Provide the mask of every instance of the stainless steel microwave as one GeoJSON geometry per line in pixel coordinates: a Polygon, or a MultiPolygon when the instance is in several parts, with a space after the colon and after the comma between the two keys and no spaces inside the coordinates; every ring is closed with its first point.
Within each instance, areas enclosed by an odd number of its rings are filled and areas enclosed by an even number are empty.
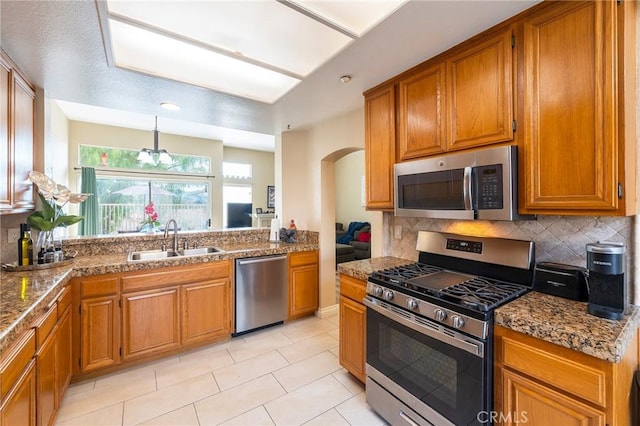
{"type": "Polygon", "coordinates": [[[510,220],[532,218],[519,216],[517,212],[517,146],[503,146],[441,156],[395,164],[394,168],[395,190],[395,215],[402,216],[452,219],[483,220],[510,220]]]}

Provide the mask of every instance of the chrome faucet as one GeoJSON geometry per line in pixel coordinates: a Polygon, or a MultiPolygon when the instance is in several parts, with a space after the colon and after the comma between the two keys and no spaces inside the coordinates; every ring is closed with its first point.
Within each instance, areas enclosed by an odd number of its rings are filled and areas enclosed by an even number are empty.
{"type": "Polygon", "coordinates": [[[176,222],[175,219],[169,219],[165,225],[164,236],[165,240],[168,236],[169,226],[172,222],[173,224],[173,243],[172,248],[175,253],[178,249],[177,244],[178,246],[177,237],[177,233],[178,227],[176,222]]]}

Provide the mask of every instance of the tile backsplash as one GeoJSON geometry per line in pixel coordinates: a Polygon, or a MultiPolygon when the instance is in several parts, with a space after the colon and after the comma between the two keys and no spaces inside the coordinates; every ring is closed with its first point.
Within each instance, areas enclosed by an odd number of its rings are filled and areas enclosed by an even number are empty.
{"type": "Polygon", "coordinates": [[[536,220],[508,221],[468,221],[399,217],[385,212],[384,217],[385,245],[383,254],[410,259],[417,259],[416,243],[418,231],[424,230],[517,239],[531,240],[535,242],[536,262],[549,261],[586,267],[586,243],[604,241],[623,242],[627,247],[626,271],[630,285],[629,298],[636,304],[640,303],[638,287],[632,284],[637,275],[635,258],[636,254],[635,222],[634,217],[538,216],[536,220]],[[400,239],[395,238],[397,227],[402,227],[400,239]]]}

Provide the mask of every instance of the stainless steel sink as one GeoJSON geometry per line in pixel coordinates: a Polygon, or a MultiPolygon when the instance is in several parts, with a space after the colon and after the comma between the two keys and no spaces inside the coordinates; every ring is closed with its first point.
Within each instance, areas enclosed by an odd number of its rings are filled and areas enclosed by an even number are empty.
{"type": "Polygon", "coordinates": [[[178,250],[178,254],[185,256],[191,256],[204,255],[225,252],[221,249],[216,247],[197,247],[199,248],[184,249],[178,250]]]}
{"type": "Polygon", "coordinates": [[[155,260],[169,258],[178,257],[182,254],[171,250],[169,251],[153,250],[147,251],[134,251],[129,253],[127,260],[130,261],[138,261],[155,260]]]}

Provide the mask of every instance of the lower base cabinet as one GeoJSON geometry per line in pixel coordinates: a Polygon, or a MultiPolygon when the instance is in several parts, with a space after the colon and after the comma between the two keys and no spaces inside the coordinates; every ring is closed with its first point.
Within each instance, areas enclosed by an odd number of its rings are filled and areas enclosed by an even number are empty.
{"type": "Polygon", "coordinates": [[[365,366],[366,362],[365,354],[366,350],[366,308],[362,302],[365,294],[366,282],[341,274],[340,277],[340,301],[339,305],[340,315],[340,329],[339,356],[340,364],[354,376],[364,383],[366,376],[365,366]]]}
{"type": "Polygon", "coordinates": [[[219,278],[219,279],[184,285],[182,287],[182,344],[185,345],[224,338],[231,333],[231,315],[230,304],[219,303],[222,301],[231,301],[231,286],[228,278],[219,278]],[[210,309],[216,305],[217,309],[210,309]]]}
{"type": "Polygon", "coordinates": [[[619,363],[612,363],[498,326],[495,329],[495,387],[494,403],[498,424],[507,425],[517,424],[582,426],[593,425],[624,426],[634,424],[636,414],[631,410],[635,398],[633,375],[638,366],[637,337],[630,343],[628,352],[619,363]]]}
{"type": "Polygon", "coordinates": [[[288,298],[289,298],[287,319],[290,320],[299,318],[313,314],[319,307],[319,275],[318,250],[303,252],[293,252],[288,254],[289,276],[288,280],[289,284],[288,298]]]}
{"type": "Polygon", "coordinates": [[[36,425],[36,387],[35,360],[32,360],[27,366],[22,375],[15,384],[12,391],[4,398],[4,401],[0,407],[0,426],[29,425],[36,425]]]}

